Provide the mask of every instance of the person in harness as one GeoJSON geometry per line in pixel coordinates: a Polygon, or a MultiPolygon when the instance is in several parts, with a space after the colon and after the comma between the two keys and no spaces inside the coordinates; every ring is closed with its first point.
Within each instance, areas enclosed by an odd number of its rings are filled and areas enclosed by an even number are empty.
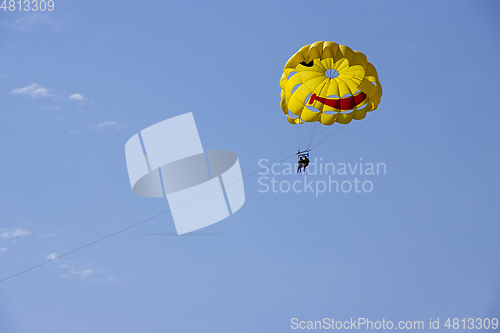
{"type": "Polygon", "coordinates": [[[302,157],[301,155],[298,161],[298,166],[297,173],[300,173],[301,172],[304,165],[304,159],[302,157]]]}
{"type": "Polygon", "coordinates": [[[309,164],[310,160],[309,161],[307,154],[305,157],[304,155],[303,164],[303,171],[306,171],[306,169],[309,164]]]}
{"type": "Polygon", "coordinates": [[[299,156],[297,173],[299,173],[303,170],[304,171],[306,171],[307,165],[308,167],[310,161],[308,157],[309,155],[309,150],[300,151],[300,149],[297,154],[295,154],[299,156]]]}

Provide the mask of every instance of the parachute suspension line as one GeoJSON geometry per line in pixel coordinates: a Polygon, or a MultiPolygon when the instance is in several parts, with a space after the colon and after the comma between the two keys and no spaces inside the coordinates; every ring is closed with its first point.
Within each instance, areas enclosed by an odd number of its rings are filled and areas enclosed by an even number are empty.
{"type": "Polygon", "coordinates": [[[307,150],[309,148],[311,140],[314,135],[314,132],[316,123],[308,125],[307,126],[308,129],[306,137],[304,139],[304,146],[303,148],[307,150]]]}
{"type": "Polygon", "coordinates": [[[330,126],[323,126],[321,130],[318,134],[317,136],[318,140],[323,137],[323,136],[325,133],[329,133],[331,130],[331,126],[334,126],[332,125],[330,126]]]}
{"type": "Polygon", "coordinates": [[[307,134],[305,138],[304,137],[303,146],[304,149],[308,149],[308,144],[309,146],[310,139],[313,133],[314,127],[315,124],[307,124],[307,134]]]}
{"type": "Polygon", "coordinates": [[[309,146],[308,144],[308,149],[310,149],[311,145],[319,140],[323,134],[329,130],[329,126],[325,126],[319,123],[316,123],[317,126],[315,127],[314,132],[314,136],[310,141],[309,146]]]}
{"type": "Polygon", "coordinates": [[[316,144],[316,146],[324,142],[333,136],[341,130],[347,125],[343,124],[335,129],[330,133],[329,133],[316,144]]]}
{"type": "Polygon", "coordinates": [[[299,146],[298,150],[300,151],[301,137],[302,129],[300,124],[297,125],[298,137],[298,142],[299,146]]]}
{"type": "Polygon", "coordinates": [[[322,143],[328,139],[342,129],[345,125],[337,123],[329,126],[324,126],[317,122],[314,123],[298,124],[292,126],[292,128],[297,145],[297,149],[299,152],[305,150],[310,150],[315,147],[322,143]],[[306,126],[305,133],[303,133],[303,126],[306,126]],[[341,126],[334,126],[339,125],[341,126]]]}
{"type": "Polygon", "coordinates": [[[311,137],[310,141],[307,146],[307,149],[310,149],[312,145],[316,143],[322,137],[324,133],[330,130],[329,126],[326,126],[318,125],[312,130],[314,130],[313,135],[313,137],[311,137]]]}
{"type": "Polygon", "coordinates": [[[334,132],[328,134],[327,136],[317,143],[312,147],[308,150],[311,150],[319,145],[337,133],[341,130],[347,125],[344,124],[340,127],[339,127],[333,131],[334,132]]]}
{"type": "Polygon", "coordinates": [[[306,149],[309,149],[317,133],[318,129],[318,122],[315,122],[312,127],[311,130],[311,134],[309,138],[309,141],[307,142],[306,149]]]}
{"type": "Polygon", "coordinates": [[[296,138],[297,146],[298,151],[300,151],[302,147],[302,125],[300,124],[295,124],[297,125],[292,125],[292,129],[296,138]]]}
{"type": "Polygon", "coordinates": [[[292,127],[297,146],[297,149],[299,152],[304,151],[309,151],[330,138],[343,128],[345,127],[345,124],[338,124],[338,123],[328,126],[324,126],[316,121],[315,123],[297,124],[292,127]],[[306,126],[305,132],[303,135],[303,127],[306,126]]]}
{"type": "Polygon", "coordinates": [[[322,141],[327,137],[328,137],[333,134],[337,131],[339,126],[334,126],[339,124],[334,124],[327,126],[323,126],[321,130],[319,132],[314,143],[315,144],[320,141],[322,141]]]}
{"type": "Polygon", "coordinates": [[[310,126],[309,126],[305,124],[298,124],[297,126],[300,134],[300,138],[299,140],[300,144],[299,151],[300,151],[305,148],[304,145],[306,141],[310,134],[310,126]],[[302,128],[305,126],[305,129],[302,128]]]}
{"type": "Polygon", "coordinates": [[[296,128],[298,126],[294,125],[292,128],[293,133],[296,141],[297,146],[297,150],[300,151],[300,129],[296,128]]]}

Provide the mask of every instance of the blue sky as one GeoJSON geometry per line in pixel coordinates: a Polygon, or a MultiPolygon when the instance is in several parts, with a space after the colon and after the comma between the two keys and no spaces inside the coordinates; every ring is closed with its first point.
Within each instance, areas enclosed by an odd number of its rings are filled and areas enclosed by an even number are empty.
{"type": "MultiPolygon", "coordinates": [[[[268,159],[267,166],[296,153],[294,135],[280,109],[280,78],[285,62],[302,46],[320,40],[330,40],[363,52],[376,67],[384,92],[378,109],[363,120],[352,123],[313,151],[312,156],[328,163],[385,163],[386,174],[357,176],[374,184],[371,193],[262,193],[266,175],[256,174],[245,179],[246,203],[235,215],[196,233],[178,237],[169,213],[53,262],[0,283],[0,332],[293,332],[291,320],[368,318],[372,320],[423,321],[440,318],[442,332],[445,319],[500,317],[500,252],[498,214],[499,156],[498,113],[495,106],[500,70],[495,63],[500,57],[498,3],[494,1],[349,1],[184,1],[115,2],[56,0],[54,12],[0,12],[0,75],[1,143],[0,280],[169,209],[167,200],[136,197],[130,189],[123,147],[132,135],[156,122],[192,111],[205,149],[226,149],[238,154],[244,176],[259,170],[258,161],[268,159]]],[[[303,175],[275,175],[277,183],[305,180],[303,175]]],[[[306,175],[309,181],[327,181],[329,175],[306,175]]],[[[354,181],[355,175],[330,175],[339,181],[354,181]]]]}

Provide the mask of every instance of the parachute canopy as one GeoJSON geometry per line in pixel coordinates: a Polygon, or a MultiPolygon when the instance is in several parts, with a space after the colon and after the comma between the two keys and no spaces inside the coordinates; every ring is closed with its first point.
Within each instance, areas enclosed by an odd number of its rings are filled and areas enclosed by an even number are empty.
{"type": "Polygon", "coordinates": [[[369,111],[375,110],[380,102],[382,90],[375,67],[369,62],[364,54],[333,42],[319,41],[303,47],[289,59],[285,66],[280,82],[281,90],[281,107],[286,116],[289,123],[293,125],[294,132],[299,152],[304,149],[308,151],[330,137],[354,119],[359,120],[363,119],[369,111]]]}
{"type": "Polygon", "coordinates": [[[281,96],[281,107],[291,125],[307,122],[318,122],[324,125],[331,125],[335,123],[348,124],[353,119],[359,120],[364,118],[367,112],[375,110],[380,102],[382,90],[375,67],[369,62],[363,53],[355,51],[344,45],[340,45],[333,42],[319,41],[303,47],[289,59],[285,66],[280,85],[282,89],[281,96]]]}

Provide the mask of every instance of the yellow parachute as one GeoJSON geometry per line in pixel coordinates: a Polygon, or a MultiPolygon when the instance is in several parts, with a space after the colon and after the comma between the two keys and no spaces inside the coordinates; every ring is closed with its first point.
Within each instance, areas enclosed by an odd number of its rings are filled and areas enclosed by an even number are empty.
{"type": "MultiPolygon", "coordinates": [[[[360,120],[364,118],[367,112],[375,110],[380,102],[382,90],[375,67],[369,62],[364,54],[333,42],[319,41],[303,47],[289,59],[285,66],[280,82],[281,90],[281,108],[286,115],[288,122],[294,125],[313,123],[325,125],[342,124],[348,124],[353,119],[360,120]]],[[[317,131],[317,125],[314,130],[306,135],[311,144],[317,131]]]]}

